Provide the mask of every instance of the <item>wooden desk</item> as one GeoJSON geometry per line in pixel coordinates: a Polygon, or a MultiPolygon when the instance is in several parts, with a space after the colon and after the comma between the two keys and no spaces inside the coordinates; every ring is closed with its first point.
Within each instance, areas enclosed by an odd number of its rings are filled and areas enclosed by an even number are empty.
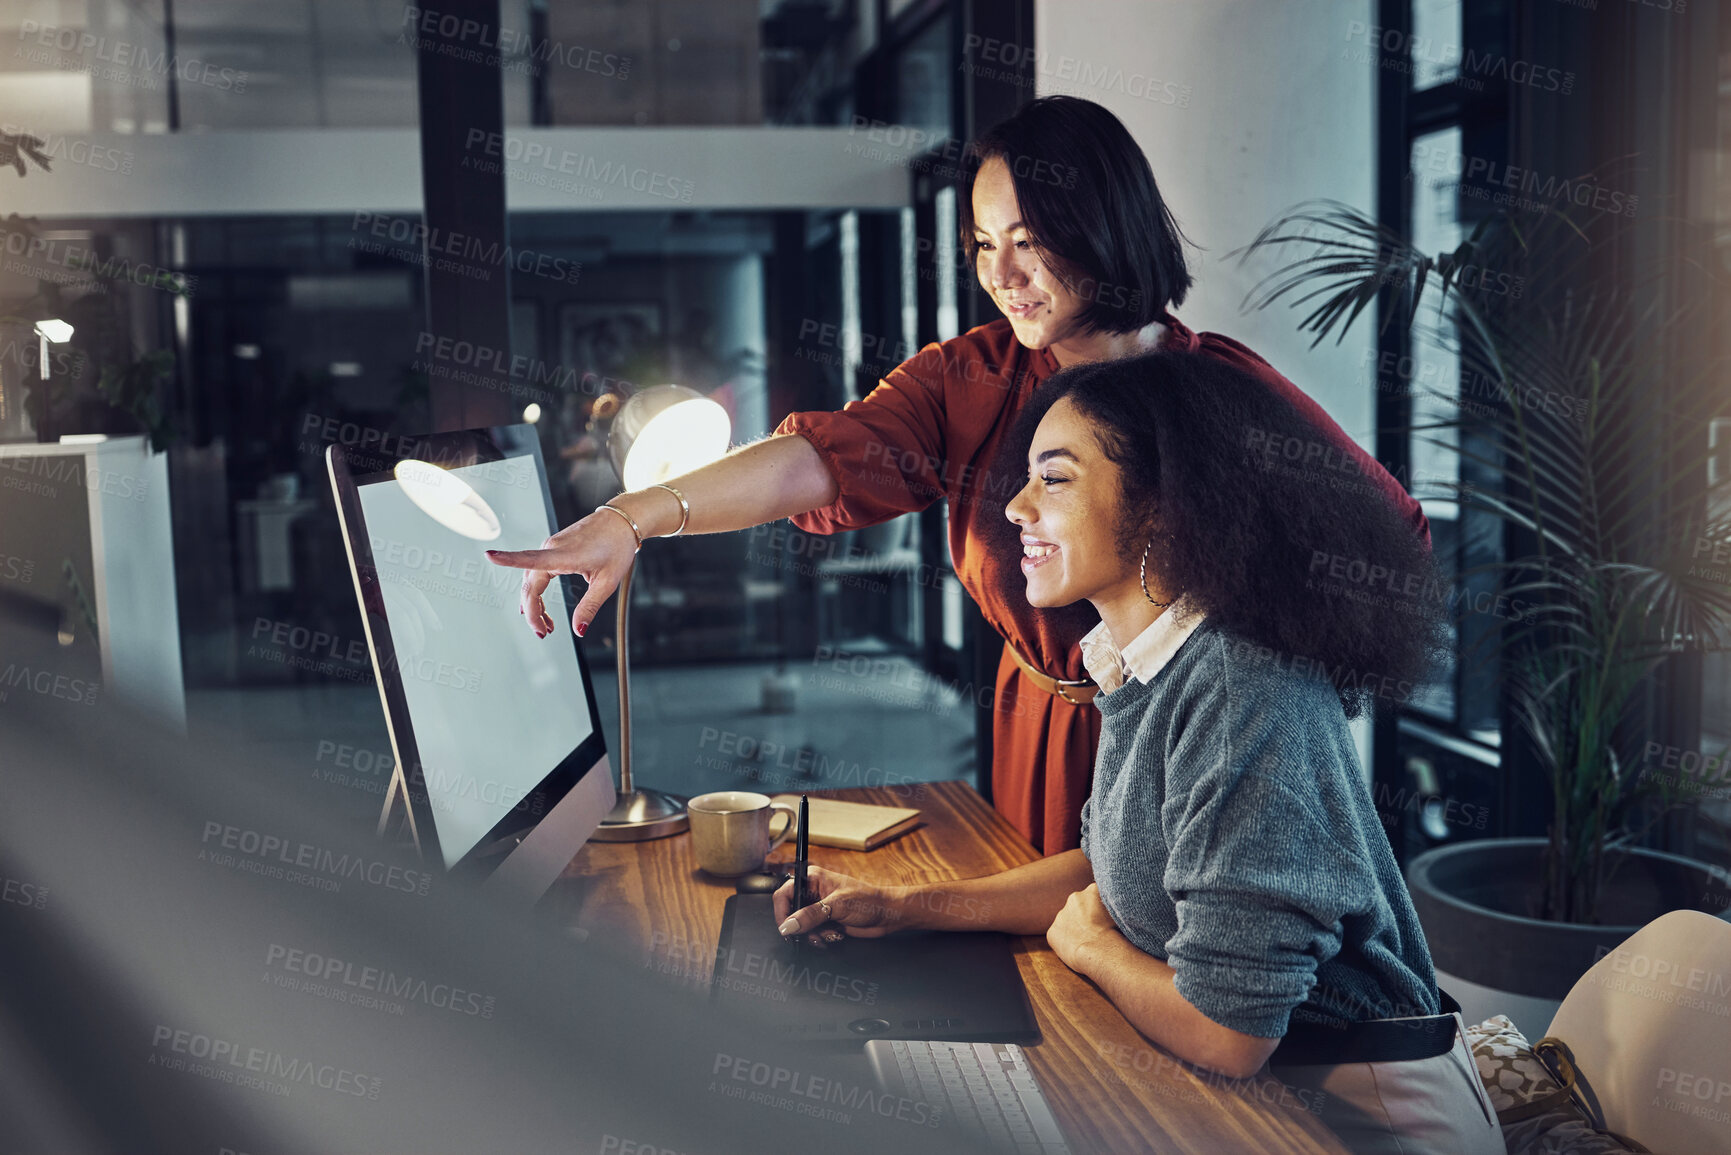
{"type": "MultiPolygon", "coordinates": [[[[1345,1148],[1309,1109],[1311,1102],[1270,1075],[1236,1082],[1188,1067],[1142,1037],[1090,982],[1073,973],[1038,936],[1018,939],[1017,960],[1043,1035],[1042,1043],[1028,1049],[1034,1071],[1074,1152],[1113,1155],[1147,1151],[1217,1155],[1222,1152],[1347,1152],[1345,1148]]],[[[688,834],[645,843],[590,843],[577,855],[550,897],[557,917],[641,949],[646,964],[683,983],[707,984],[731,882],[706,876],[695,864],[688,834]]],[[[813,846],[813,862],[859,877],[897,884],[974,877],[1033,861],[1039,856],[971,787],[960,781],[928,784],[922,795],[910,797],[911,787],[823,791],[824,796],[922,808],[926,825],[870,853],[813,846]]],[[[775,851],[772,862],[792,859],[792,841],[775,851]]]]}

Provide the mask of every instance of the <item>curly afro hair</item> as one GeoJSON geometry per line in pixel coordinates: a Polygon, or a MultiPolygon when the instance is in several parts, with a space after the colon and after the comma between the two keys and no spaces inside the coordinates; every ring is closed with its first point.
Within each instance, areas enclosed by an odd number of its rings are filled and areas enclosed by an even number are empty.
{"type": "MultiPolygon", "coordinates": [[[[1012,476],[1026,476],[1028,450],[1041,419],[1059,401],[1068,401],[1092,424],[1104,454],[1119,467],[1122,485],[1119,536],[1124,557],[1137,559],[1152,536],[1163,543],[1149,555],[1148,567],[1166,590],[1184,590],[1192,604],[1244,641],[1289,659],[1304,658],[1309,669],[1333,683],[1348,717],[1357,716],[1383,686],[1423,684],[1440,649],[1449,598],[1426,544],[1376,481],[1358,472],[1354,459],[1269,385],[1214,357],[1192,353],[1159,352],[1072,367],[1047,380],[1020,414],[997,467],[1012,476]]],[[[1015,527],[1007,522],[1001,549],[1019,554],[1015,527]]]]}

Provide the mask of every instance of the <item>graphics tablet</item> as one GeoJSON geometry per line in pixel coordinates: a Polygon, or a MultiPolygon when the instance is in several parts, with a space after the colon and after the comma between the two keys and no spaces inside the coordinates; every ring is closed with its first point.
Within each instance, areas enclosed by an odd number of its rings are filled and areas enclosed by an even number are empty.
{"type": "Polygon", "coordinates": [[[1040,1032],[1015,959],[1011,936],[993,932],[906,932],[875,938],[851,938],[825,948],[785,940],[775,927],[772,895],[736,894],[727,899],[711,987],[711,999],[743,1013],[791,1041],[826,1042],[858,1046],[871,1039],[1038,1043],[1040,1032]]]}

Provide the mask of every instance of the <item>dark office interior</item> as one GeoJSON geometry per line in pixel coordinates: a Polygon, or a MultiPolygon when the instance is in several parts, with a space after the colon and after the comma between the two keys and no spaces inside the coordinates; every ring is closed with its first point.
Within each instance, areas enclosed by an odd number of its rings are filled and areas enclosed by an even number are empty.
{"type": "MultiPolygon", "coordinates": [[[[1364,781],[1397,863],[1476,840],[1547,839],[1577,809],[1618,805],[1608,841],[1701,865],[1700,911],[1731,882],[1731,375],[1731,11],[1710,0],[1344,0],[1294,7],[1263,0],[494,0],[434,8],[376,0],[269,5],[232,0],[10,3],[0,20],[0,450],[14,454],[0,496],[0,619],[55,640],[43,669],[93,687],[149,742],[193,744],[237,783],[285,789],[347,836],[372,837],[397,768],[326,459],[330,448],[388,452],[432,433],[531,424],[561,527],[591,514],[621,490],[604,419],[643,388],[683,384],[726,410],[734,446],[768,437],[787,413],[841,409],[921,349],[999,318],[956,232],[965,145],[1036,96],[1069,93],[1106,105],[1141,146],[1188,241],[1196,285],[1178,318],[1245,343],[1292,380],[1421,502],[1448,589],[1448,643],[1428,681],[1352,724],[1364,781]],[[1643,567],[1676,585],[1668,601],[1583,603],[1649,629],[1639,654],[1571,651],[1625,689],[1581,694],[1552,729],[1534,725],[1533,670],[1514,643],[1551,549],[1607,583],[1643,567]],[[1374,229],[1366,251],[1438,256],[1320,322],[1321,280],[1272,297],[1270,278],[1298,254],[1263,231],[1338,239],[1348,215],[1374,229]],[[79,486],[29,454],[102,439],[141,445],[161,486],[104,506],[104,524],[164,528],[159,550],[90,549],[97,459],[79,486]],[[1547,480],[1515,468],[1513,429],[1534,433],[1547,480]],[[1508,514],[1525,499],[1567,529],[1508,514]],[[1438,306],[1438,280],[1478,311],[1438,306]],[[1580,500],[1545,507],[1547,484],[1580,500]]],[[[640,781],[682,797],[958,783],[992,803],[993,691],[1005,645],[956,576],[945,501],[834,536],[774,524],[644,544],[629,595],[633,766],[640,781]]],[[[608,749],[618,749],[613,603],[582,640],[608,749]]],[[[0,687],[0,715],[77,729],[96,713],[20,682],[0,687]]],[[[1533,987],[1510,1010],[1533,1042],[1564,995],[1533,987]]],[[[34,1055],[0,1009],[0,1069],[21,1071],[34,1055]]],[[[604,1127],[601,1151],[657,1151],[604,1127]]],[[[30,1136],[76,1135],[68,1106],[30,1136]]],[[[124,1070],[93,1076],[126,1109],[124,1070]]],[[[1426,923],[1440,972],[1463,966],[1426,923]]],[[[88,1150],[108,1150],[123,1125],[102,1123],[88,1150]]],[[[566,883],[541,914],[591,893],[566,883]]],[[[0,846],[0,871],[29,871],[0,846]]]]}

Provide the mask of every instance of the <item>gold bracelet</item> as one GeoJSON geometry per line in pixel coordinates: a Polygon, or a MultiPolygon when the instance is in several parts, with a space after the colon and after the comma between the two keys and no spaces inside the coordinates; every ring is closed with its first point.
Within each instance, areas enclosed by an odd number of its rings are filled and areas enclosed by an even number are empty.
{"type": "Polygon", "coordinates": [[[678,500],[682,510],[682,515],[679,527],[670,533],[658,536],[667,537],[676,537],[682,534],[688,525],[690,514],[690,506],[683,494],[677,489],[665,483],[658,483],[649,488],[660,488],[666,490],[678,500]]]}
{"type": "Polygon", "coordinates": [[[643,539],[641,532],[635,521],[627,512],[609,503],[603,504],[596,509],[607,509],[623,518],[633,533],[636,540],[636,546],[634,553],[640,551],[643,539]]]}

